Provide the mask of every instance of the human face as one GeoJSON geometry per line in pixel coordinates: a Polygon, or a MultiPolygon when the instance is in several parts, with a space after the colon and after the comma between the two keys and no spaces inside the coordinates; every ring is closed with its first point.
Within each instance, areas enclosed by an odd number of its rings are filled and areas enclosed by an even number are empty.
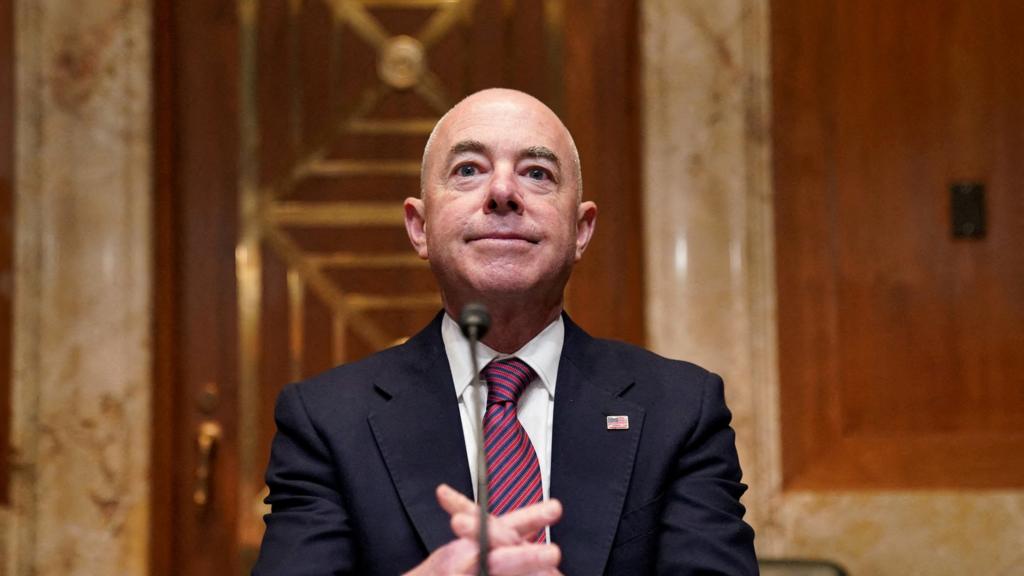
{"type": "Polygon", "coordinates": [[[529,302],[544,306],[560,305],[562,291],[574,263],[582,256],[593,231],[597,207],[591,202],[580,203],[571,138],[557,117],[544,104],[520,92],[492,89],[467,98],[444,118],[424,159],[423,197],[406,200],[406,223],[410,238],[420,256],[429,260],[448,304],[459,306],[469,300],[529,302]]]}

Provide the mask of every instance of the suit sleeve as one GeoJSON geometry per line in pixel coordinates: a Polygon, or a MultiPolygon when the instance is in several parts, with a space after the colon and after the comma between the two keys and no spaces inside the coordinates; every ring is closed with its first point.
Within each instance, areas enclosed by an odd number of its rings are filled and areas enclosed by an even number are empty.
{"type": "Polygon", "coordinates": [[[745,509],[739,500],[747,487],[740,482],[741,474],[735,444],[735,435],[730,426],[731,414],[725,404],[722,379],[710,372],[705,380],[700,416],[686,443],[677,455],[675,475],[668,489],[659,541],[657,574],[688,574],[741,576],[759,574],[753,545],[754,531],[743,519],[745,509]]]}
{"type": "Polygon", "coordinates": [[[270,494],[265,502],[271,505],[271,513],[265,516],[266,529],[258,561],[253,571],[253,576],[341,575],[354,573],[356,562],[352,528],[341,498],[329,451],[311,421],[298,386],[292,385],[283,390],[277,401],[275,412],[277,431],[273,441],[266,479],[270,494]]]}

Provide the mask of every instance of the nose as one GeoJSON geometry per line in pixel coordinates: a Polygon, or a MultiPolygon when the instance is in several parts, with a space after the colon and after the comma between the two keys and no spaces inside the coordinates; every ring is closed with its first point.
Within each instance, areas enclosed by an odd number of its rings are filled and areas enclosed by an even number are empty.
{"type": "Polygon", "coordinates": [[[509,213],[522,214],[524,208],[522,195],[512,171],[496,171],[489,183],[484,205],[484,212],[502,214],[509,213]]]}

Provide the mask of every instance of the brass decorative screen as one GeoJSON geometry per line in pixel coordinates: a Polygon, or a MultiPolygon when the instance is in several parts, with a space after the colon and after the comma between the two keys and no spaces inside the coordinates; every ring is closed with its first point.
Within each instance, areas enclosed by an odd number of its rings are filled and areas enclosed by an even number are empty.
{"type": "Polygon", "coordinates": [[[528,90],[558,108],[561,91],[562,0],[237,0],[241,42],[239,196],[240,235],[235,253],[239,312],[239,425],[241,494],[240,540],[247,555],[259,544],[262,532],[263,472],[273,431],[272,406],[278,390],[285,384],[400,342],[427,323],[442,303],[428,266],[412,251],[405,234],[402,203],[405,197],[419,194],[419,162],[427,136],[441,114],[468,92],[497,84],[528,90]]]}

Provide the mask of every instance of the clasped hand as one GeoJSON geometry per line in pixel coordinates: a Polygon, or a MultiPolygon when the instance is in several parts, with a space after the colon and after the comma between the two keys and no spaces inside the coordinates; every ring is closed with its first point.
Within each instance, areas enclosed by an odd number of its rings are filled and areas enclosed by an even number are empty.
{"type": "MultiPolygon", "coordinates": [[[[556,500],[547,500],[519,509],[499,517],[491,516],[488,525],[488,535],[491,547],[488,565],[490,574],[494,576],[559,576],[558,565],[562,556],[558,546],[550,543],[538,544],[530,540],[541,529],[557,522],[562,516],[562,505],[556,500]]],[[[470,576],[477,574],[479,550],[478,542],[479,510],[475,503],[447,485],[441,484],[437,490],[437,498],[442,508],[451,515],[451,526],[457,538],[436,550],[422,563],[405,576],[461,575],[470,576]]]]}

